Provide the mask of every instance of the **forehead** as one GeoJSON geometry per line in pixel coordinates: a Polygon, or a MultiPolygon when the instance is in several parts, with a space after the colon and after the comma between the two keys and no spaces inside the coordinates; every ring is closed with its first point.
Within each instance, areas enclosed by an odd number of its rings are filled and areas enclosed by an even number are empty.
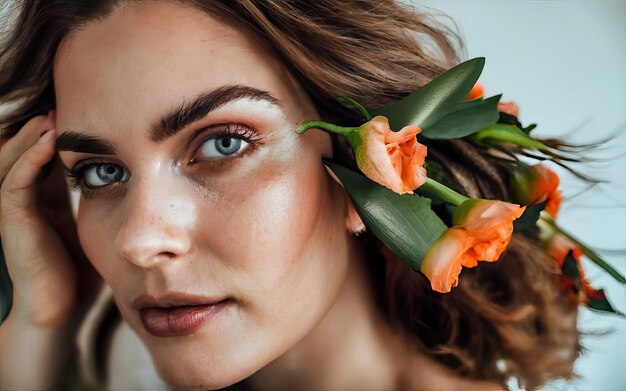
{"type": "Polygon", "coordinates": [[[286,85],[286,70],[267,48],[246,31],[226,24],[205,12],[192,7],[166,2],[147,2],[134,5],[119,7],[104,19],[90,23],[70,34],[60,45],[54,64],[54,78],[59,118],[69,126],[89,126],[90,122],[109,121],[112,127],[140,126],[169,110],[183,99],[188,99],[210,89],[228,85],[246,85],[273,92],[280,100],[289,94],[290,87],[286,85]],[[113,114],[115,118],[103,119],[113,114]]]}

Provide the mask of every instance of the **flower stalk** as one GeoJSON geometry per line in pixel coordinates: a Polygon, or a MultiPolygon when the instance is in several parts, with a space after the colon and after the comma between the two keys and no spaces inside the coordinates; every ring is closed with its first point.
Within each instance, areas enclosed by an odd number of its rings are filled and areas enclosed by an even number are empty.
{"type": "Polygon", "coordinates": [[[441,199],[444,201],[449,203],[458,207],[464,202],[468,200],[469,198],[453,190],[431,178],[427,178],[425,183],[420,187],[420,189],[441,199]]]}
{"type": "Polygon", "coordinates": [[[542,212],[540,216],[540,220],[548,225],[571,241],[576,246],[592,261],[598,266],[604,270],[616,280],[622,284],[626,284],[626,277],[601,258],[597,253],[580,241],[573,235],[558,225],[556,223],[546,212],[542,212]]]}
{"type": "Polygon", "coordinates": [[[506,142],[526,148],[534,149],[539,151],[548,153],[551,152],[550,148],[539,141],[533,138],[516,126],[508,124],[496,123],[473,134],[469,137],[480,143],[487,143],[490,141],[506,142]]]}

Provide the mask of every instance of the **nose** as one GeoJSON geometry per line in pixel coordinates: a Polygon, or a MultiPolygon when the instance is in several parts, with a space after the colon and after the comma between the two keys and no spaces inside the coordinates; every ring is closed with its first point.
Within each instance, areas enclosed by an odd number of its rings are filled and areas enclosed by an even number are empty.
{"type": "Polygon", "coordinates": [[[142,268],[153,268],[165,263],[183,259],[190,250],[192,245],[191,234],[195,221],[194,216],[193,203],[185,197],[184,192],[180,187],[173,184],[167,187],[160,181],[159,186],[141,185],[128,191],[124,200],[126,204],[124,220],[117,234],[115,241],[116,249],[124,259],[142,268]]]}

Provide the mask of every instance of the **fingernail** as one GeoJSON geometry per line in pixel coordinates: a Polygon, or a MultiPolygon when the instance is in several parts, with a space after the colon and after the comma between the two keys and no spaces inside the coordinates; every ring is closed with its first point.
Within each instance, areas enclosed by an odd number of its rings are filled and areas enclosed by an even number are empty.
{"type": "Polygon", "coordinates": [[[42,144],[47,142],[53,137],[55,130],[56,129],[50,129],[43,133],[38,141],[38,143],[42,143],[42,144]]]}

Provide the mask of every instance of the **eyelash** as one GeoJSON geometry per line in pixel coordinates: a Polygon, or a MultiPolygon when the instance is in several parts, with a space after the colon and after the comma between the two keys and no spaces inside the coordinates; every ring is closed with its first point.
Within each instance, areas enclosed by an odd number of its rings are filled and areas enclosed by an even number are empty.
{"type": "MultiPolygon", "coordinates": [[[[251,128],[242,124],[230,123],[227,124],[215,125],[199,130],[192,136],[192,140],[187,146],[192,145],[197,134],[210,129],[220,128],[219,130],[202,137],[202,139],[194,150],[194,156],[199,148],[201,148],[207,140],[229,137],[238,138],[250,144],[243,152],[239,152],[228,156],[222,159],[208,160],[202,162],[213,167],[218,166],[223,166],[230,163],[235,159],[246,155],[254,150],[260,144],[261,136],[251,128]]],[[[70,169],[64,168],[64,171],[69,180],[71,189],[75,191],[80,190],[85,198],[92,198],[101,193],[108,190],[117,184],[106,185],[98,188],[89,188],[84,183],[84,174],[87,169],[100,164],[108,164],[119,165],[108,162],[102,159],[93,159],[91,160],[84,160],[77,163],[70,169]]],[[[190,160],[189,165],[195,165],[201,162],[195,161],[192,164],[190,160]]]]}
{"type": "MultiPolygon", "coordinates": [[[[252,151],[256,146],[260,145],[261,136],[251,128],[241,124],[230,123],[204,128],[197,132],[190,138],[194,140],[197,133],[201,133],[207,129],[221,128],[219,130],[204,136],[202,136],[202,139],[194,150],[194,154],[203,144],[209,140],[236,136],[238,138],[251,144],[242,152],[230,155],[222,159],[210,160],[206,160],[205,163],[214,166],[221,166],[230,163],[232,159],[243,156],[252,151]]],[[[194,161],[188,164],[193,166],[199,162],[194,161]]],[[[191,141],[190,145],[195,142],[191,141]]]]}

